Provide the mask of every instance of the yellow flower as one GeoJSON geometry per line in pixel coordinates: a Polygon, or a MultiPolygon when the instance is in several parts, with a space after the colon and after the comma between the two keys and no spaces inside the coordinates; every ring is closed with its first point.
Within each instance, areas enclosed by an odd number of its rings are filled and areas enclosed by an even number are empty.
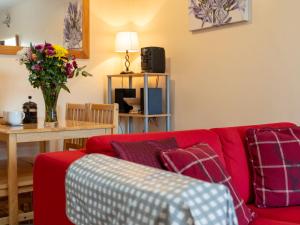
{"type": "Polygon", "coordinates": [[[67,49],[66,49],[63,47],[59,45],[53,45],[53,47],[55,51],[55,55],[52,57],[59,57],[57,58],[65,57],[68,53],[67,49]]]}

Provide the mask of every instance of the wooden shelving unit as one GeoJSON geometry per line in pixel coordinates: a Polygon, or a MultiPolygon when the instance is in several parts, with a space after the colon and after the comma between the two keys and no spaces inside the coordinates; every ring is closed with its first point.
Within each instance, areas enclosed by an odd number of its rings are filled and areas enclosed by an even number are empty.
{"type": "Polygon", "coordinates": [[[123,74],[107,75],[108,79],[108,103],[111,104],[113,103],[112,95],[113,97],[112,82],[112,78],[128,78],[128,87],[132,89],[132,78],[143,78],[144,82],[144,114],[126,113],[120,113],[119,116],[124,118],[128,118],[128,133],[131,133],[133,129],[133,118],[142,118],[144,121],[144,132],[149,132],[149,118],[166,118],[166,131],[171,131],[171,123],[170,100],[170,75],[166,73],[133,73],[131,74],[123,74]],[[157,114],[153,115],[149,114],[148,105],[148,83],[150,77],[163,77],[165,80],[165,109],[163,114],[157,114]]]}
{"type": "Polygon", "coordinates": [[[171,116],[171,114],[159,114],[147,115],[136,113],[119,113],[119,116],[122,117],[128,117],[143,118],[151,118],[166,117],[171,116]]]}
{"type": "Polygon", "coordinates": [[[121,78],[124,77],[145,77],[145,75],[149,77],[165,76],[165,77],[170,75],[166,73],[133,73],[131,74],[121,74],[107,75],[107,77],[112,77],[110,78],[117,77],[121,78]]]}

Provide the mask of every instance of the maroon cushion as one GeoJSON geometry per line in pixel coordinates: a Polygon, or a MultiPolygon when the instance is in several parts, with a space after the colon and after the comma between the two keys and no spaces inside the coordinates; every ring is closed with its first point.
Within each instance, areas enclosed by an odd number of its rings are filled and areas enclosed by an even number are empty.
{"type": "Polygon", "coordinates": [[[251,212],[247,207],[244,202],[239,196],[234,187],[231,181],[231,178],[222,164],[218,156],[212,148],[207,144],[199,144],[192,147],[185,149],[178,149],[170,151],[162,151],[160,155],[163,162],[166,168],[170,171],[189,176],[198,179],[209,182],[218,183],[223,184],[228,187],[231,193],[234,203],[238,220],[240,225],[248,224],[252,220],[253,216],[251,212]]]}
{"type": "Polygon", "coordinates": [[[151,140],[135,142],[118,142],[114,141],[110,143],[115,151],[116,151],[120,158],[129,161],[153,167],[162,169],[163,168],[159,158],[159,153],[163,150],[177,148],[177,143],[175,138],[170,138],[166,139],[156,140],[151,140]]]}
{"type": "Polygon", "coordinates": [[[255,196],[255,202],[258,207],[279,207],[295,205],[300,205],[300,130],[299,126],[294,128],[282,128],[276,129],[272,128],[266,129],[252,129],[248,130],[247,135],[248,148],[250,156],[254,177],[253,175],[254,183],[253,181],[255,196]]]}

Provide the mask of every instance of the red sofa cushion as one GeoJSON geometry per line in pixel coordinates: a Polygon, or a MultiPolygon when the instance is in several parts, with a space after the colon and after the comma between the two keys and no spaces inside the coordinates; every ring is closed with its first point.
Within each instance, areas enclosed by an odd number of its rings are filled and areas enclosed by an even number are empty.
{"type": "Polygon", "coordinates": [[[117,152],[118,156],[122,159],[136,163],[160,169],[164,169],[159,157],[159,153],[163,150],[178,148],[175,138],[166,138],[168,139],[154,140],[149,141],[127,142],[120,142],[112,141],[112,145],[113,149],[117,152]]]}
{"type": "Polygon", "coordinates": [[[262,129],[252,129],[248,130],[247,135],[248,148],[253,172],[254,181],[253,181],[255,197],[255,202],[258,207],[281,207],[295,205],[300,205],[300,127],[290,128],[272,129],[268,128],[262,129]]]}
{"type": "Polygon", "coordinates": [[[299,224],[283,221],[268,219],[263,217],[259,217],[257,218],[248,225],[295,225],[299,224]]]}
{"type": "Polygon", "coordinates": [[[219,156],[222,163],[225,164],[221,144],[218,135],[211,131],[207,130],[192,130],[188,131],[163,132],[151,133],[128,134],[122,135],[112,135],[98,136],[88,139],[86,149],[86,153],[98,153],[109,152],[117,157],[117,154],[112,150],[111,141],[126,142],[130,142],[150,140],[159,140],[167,138],[171,138],[173,137],[177,140],[178,147],[182,148],[186,148],[194,145],[201,142],[209,144],[216,152],[219,156]]]}
{"type": "Polygon", "coordinates": [[[223,184],[229,188],[234,204],[239,225],[247,225],[253,218],[251,211],[247,207],[243,199],[240,198],[231,181],[231,178],[228,174],[226,170],[220,161],[218,156],[210,146],[206,144],[198,144],[190,148],[184,149],[179,149],[166,151],[162,151],[160,155],[163,162],[167,169],[170,171],[205,181],[210,182],[223,184]]]}
{"type": "Polygon", "coordinates": [[[253,204],[247,206],[258,215],[258,217],[268,218],[271,219],[275,220],[284,221],[297,224],[300,224],[300,206],[281,207],[275,208],[259,208],[257,207],[253,204]]]}
{"type": "Polygon", "coordinates": [[[250,174],[246,152],[246,144],[245,139],[246,131],[251,128],[273,127],[277,128],[286,127],[291,127],[296,125],[292,123],[273,123],[271,124],[267,124],[247,126],[234,127],[222,128],[215,128],[211,130],[219,135],[220,140],[222,144],[224,159],[226,164],[226,168],[229,173],[232,177],[233,182],[238,191],[240,195],[246,202],[250,202],[252,199],[252,186],[250,174]]]}

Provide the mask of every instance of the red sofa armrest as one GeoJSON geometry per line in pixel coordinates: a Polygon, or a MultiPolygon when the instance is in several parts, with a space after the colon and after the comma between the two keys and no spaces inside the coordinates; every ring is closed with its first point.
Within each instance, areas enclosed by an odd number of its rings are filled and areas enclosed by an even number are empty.
{"type": "Polygon", "coordinates": [[[51,225],[55,224],[64,225],[73,225],[68,219],[65,213],[65,177],[67,169],[71,163],[78,159],[82,157],[86,154],[84,150],[78,150],[80,151],[60,152],[56,152],[41,154],[36,158],[34,166],[33,185],[34,190],[33,194],[34,210],[34,225],[51,225]]]}

